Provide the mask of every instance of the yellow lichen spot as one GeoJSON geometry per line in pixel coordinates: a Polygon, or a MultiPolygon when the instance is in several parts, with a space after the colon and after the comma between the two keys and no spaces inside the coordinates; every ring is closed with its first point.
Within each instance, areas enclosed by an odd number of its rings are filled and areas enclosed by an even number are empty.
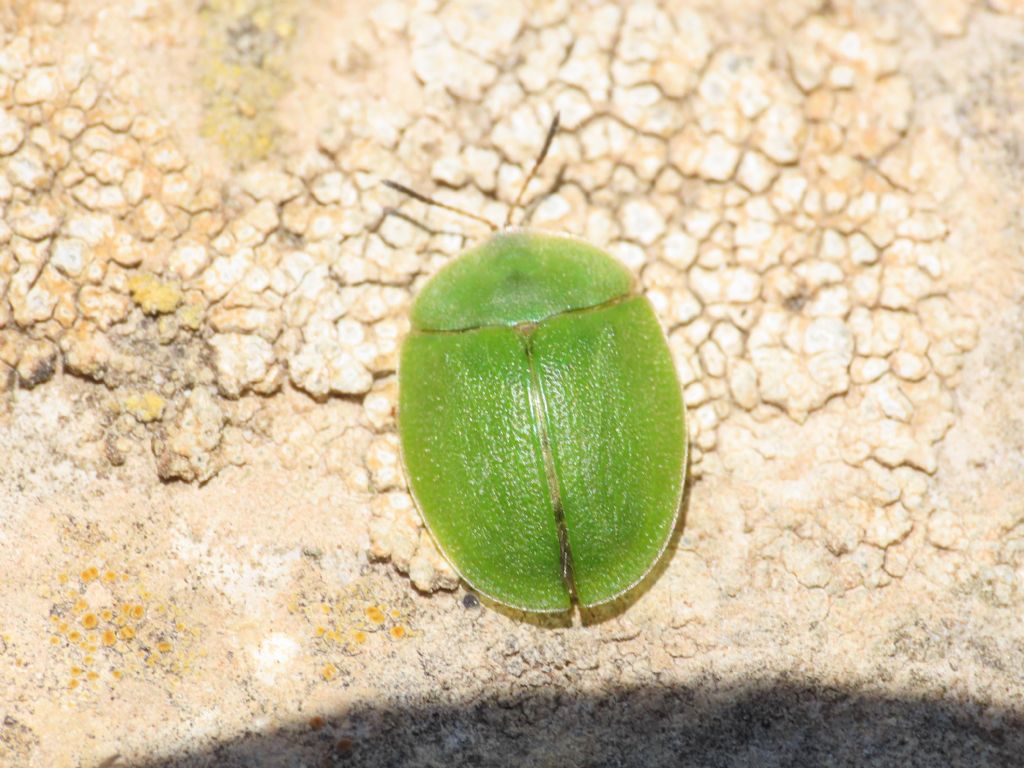
{"type": "Polygon", "coordinates": [[[175,625],[176,630],[180,632],[184,632],[186,630],[186,626],[185,624],[181,622],[177,622],[175,625]]]}
{"type": "Polygon", "coordinates": [[[58,584],[64,585],[68,583],[68,576],[65,572],[58,575],[58,584]]]}
{"type": "Polygon", "coordinates": [[[83,638],[82,634],[75,629],[68,634],[68,638],[71,642],[76,643],[80,642],[83,638]]]}
{"type": "Polygon", "coordinates": [[[82,674],[84,670],[81,668],[76,666],[72,666],[70,671],[72,676],[78,676],[82,674]]]}
{"type": "Polygon", "coordinates": [[[83,664],[86,666],[91,666],[94,662],[95,661],[94,657],[88,655],[86,656],[85,656],[83,660],[83,664]]]}
{"type": "Polygon", "coordinates": [[[330,607],[328,604],[324,603],[325,604],[321,604],[321,609],[322,613],[326,614],[330,613],[330,607]]]}
{"type": "Polygon", "coordinates": [[[316,629],[316,636],[319,637],[323,637],[326,631],[324,627],[319,625],[316,629]]]}
{"type": "Polygon", "coordinates": [[[90,567],[81,572],[80,577],[83,582],[87,583],[92,581],[96,579],[99,575],[98,569],[94,567],[90,567]]]}
{"type": "Polygon", "coordinates": [[[352,636],[354,641],[358,644],[362,644],[366,642],[367,638],[367,634],[360,630],[354,631],[352,636]]]}
{"type": "Polygon", "coordinates": [[[88,608],[88,603],[84,599],[80,598],[76,601],[73,607],[73,611],[77,613],[84,611],[88,608]]]}
{"type": "Polygon", "coordinates": [[[151,390],[144,393],[132,395],[126,398],[123,403],[123,410],[142,423],[148,423],[161,420],[166,402],[164,398],[151,390]]]}
{"type": "Polygon", "coordinates": [[[73,679],[69,681],[68,685],[68,689],[74,689],[78,686],[79,682],[77,679],[73,679]]]}
{"type": "Polygon", "coordinates": [[[100,616],[101,619],[109,622],[113,617],[112,613],[109,609],[105,609],[101,611],[100,616]]]}
{"type": "Polygon", "coordinates": [[[337,631],[333,630],[326,631],[326,639],[333,641],[339,641],[340,637],[337,631]]]}
{"type": "Polygon", "coordinates": [[[400,617],[401,615],[401,611],[397,609],[393,609],[389,612],[391,617],[396,619],[400,617]]]}
{"type": "Polygon", "coordinates": [[[336,666],[330,663],[328,663],[321,668],[321,675],[325,681],[332,681],[338,676],[338,670],[336,666]]]}
{"type": "Polygon", "coordinates": [[[102,635],[102,642],[104,646],[111,646],[115,644],[116,640],[116,633],[110,629],[106,629],[102,635]]]}
{"type": "Polygon", "coordinates": [[[184,299],[182,291],[177,281],[162,281],[155,275],[151,273],[137,273],[129,277],[128,286],[134,301],[147,314],[154,315],[174,312],[184,299]]]}
{"type": "Polygon", "coordinates": [[[390,629],[390,635],[395,639],[400,639],[405,636],[406,632],[405,628],[401,625],[397,625],[390,629]]]}
{"type": "Polygon", "coordinates": [[[116,573],[111,570],[107,570],[104,574],[103,579],[107,582],[112,582],[116,580],[116,573]]]}
{"type": "Polygon", "coordinates": [[[112,671],[111,669],[111,674],[115,679],[119,680],[123,677],[123,673],[120,670],[114,669],[112,671]]]}
{"type": "Polygon", "coordinates": [[[144,606],[137,604],[130,609],[130,614],[133,619],[138,620],[142,619],[145,614],[144,606]]]}
{"type": "Polygon", "coordinates": [[[385,621],[385,615],[378,606],[370,606],[365,611],[367,618],[372,622],[376,624],[383,624],[385,621]]]}
{"type": "Polygon", "coordinates": [[[169,653],[173,647],[171,643],[167,641],[162,641],[157,644],[157,650],[161,653],[169,653]]]}
{"type": "Polygon", "coordinates": [[[61,622],[58,627],[58,629],[61,633],[65,633],[69,630],[69,626],[67,622],[61,622]]]}
{"type": "Polygon", "coordinates": [[[274,26],[275,33],[280,37],[285,39],[289,38],[293,35],[295,28],[294,23],[289,19],[279,19],[274,26]]]}
{"type": "Polygon", "coordinates": [[[177,313],[177,317],[181,326],[192,331],[198,330],[202,326],[204,317],[204,311],[202,305],[198,304],[186,304],[179,309],[177,313]]]}
{"type": "Polygon", "coordinates": [[[135,635],[134,630],[130,627],[123,627],[120,631],[120,635],[121,639],[125,641],[129,641],[133,639],[135,635]]]}
{"type": "Polygon", "coordinates": [[[99,678],[99,674],[93,671],[90,671],[86,676],[88,680],[93,681],[98,679],[99,678]]]}
{"type": "Polygon", "coordinates": [[[50,640],[50,644],[53,645],[58,645],[60,641],[59,637],[55,636],[51,636],[50,640]]]}
{"type": "Polygon", "coordinates": [[[99,620],[95,614],[90,613],[83,616],[81,622],[83,627],[88,630],[94,629],[98,626],[99,620]]]}

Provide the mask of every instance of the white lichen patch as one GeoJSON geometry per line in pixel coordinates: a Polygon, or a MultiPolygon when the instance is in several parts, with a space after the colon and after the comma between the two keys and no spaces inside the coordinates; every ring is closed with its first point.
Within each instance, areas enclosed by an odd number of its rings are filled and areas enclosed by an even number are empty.
{"type": "MultiPolygon", "coordinates": [[[[0,66],[0,334],[0,389],[34,388],[61,372],[103,384],[122,402],[148,391],[163,402],[159,418],[108,417],[104,456],[118,465],[148,440],[159,476],[203,483],[275,432],[257,414],[275,396],[313,408],[285,430],[276,448],[283,464],[327,467],[355,491],[373,494],[373,556],[391,559],[423,589],[454,584],[411,507],[380,506],[380,499],[406,499],[395,421],[398,355],[412,298],[428,277],[481,235],[471,222],[397,198],[378,182],[392,176],[491,218],[502,219],[557,109],[564,124],[545,167],[528,191],[535,223],[580,235],[620,257],[636,274],[666,329],[689,410],[692,476],[722,472],[719,432],[732,423],[829,419],[828,447],[868,483],[905,470],[931,475],[938,467],[937,449],[956,417],[952,394],[963,357],[977,342],[978,327],[950,297],[947,199],[958,187],[954,135],[914,121],[915,97],[889,26],[816,14],[802,18],[783,42],[759,32],[741,47],[720,36],[712,16],[653,3],[546,14],[501,1],[432,8],[393,3],[372,13],[373,34],[406,47],[422,109],[382,91],[339,102],[314,146],[286,156],[264,151],[221,184],[182,148],[172,126],[137,111],[142,83],[132,72],[108,67],[63,66],[38,47],[9,43],[0,66]],[[336,399],[358,406],[342,425],[319,424],[315,411],[336,399]]],[[[940,35],[962,35],[969,8],[949,2],[921,9],[940,35]]],[[[291,34],[288,17],[269,15],[259,36],[231,42],[271,52],[291,34]]],[[[824,586],[819,541],[787,566],[808,586],[824,586]]],[[[369,52],[346,45],[335,52],[335,69],[343,74],[365,65],[369,52]]],[[[894,547],[877,523],[866,546],[894,547]]]]}

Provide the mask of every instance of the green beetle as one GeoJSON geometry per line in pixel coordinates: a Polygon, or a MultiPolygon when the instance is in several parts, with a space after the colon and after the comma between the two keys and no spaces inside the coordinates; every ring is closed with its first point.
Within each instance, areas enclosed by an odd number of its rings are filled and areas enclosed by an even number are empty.
{"type": "MultiPolygon", "coordinates": [[[[684,405],[668,345],[648,299],[637,293],[631,273],[610,255],[577,239],[506,227],[480,246],[461,255],[428,281],[411,307],[411,331],[402,345],[399,368],[399,432],[406,473],[414,499],[437,545],[463,579],[482,594],[509,607],[538,612],[568,611],[574,598],[584,608],[604,603],[628,591],[650,571],[667,546],[681,505],[687,450],[684,405]]],[[[388,185],[427,203],[449,208],[391,181],[388,185]]],[[[557,127],[556,117],[530,178],[542,161],[557,127]]]]}

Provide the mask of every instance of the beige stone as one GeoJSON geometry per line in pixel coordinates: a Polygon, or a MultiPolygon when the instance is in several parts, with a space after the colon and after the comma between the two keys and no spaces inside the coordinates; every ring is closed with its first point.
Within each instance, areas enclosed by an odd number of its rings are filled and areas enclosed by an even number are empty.
{"type": "Polygon", "coordinates": [[[1013,1],[916,3],[909,11],[800,2],[719,4],[512,2],[333,4],[89,2],[72,4],[38,1],[13,16],[0,49],[0,555],[2,562],[0,763],[64,766],[187,761],[241,766],[258,754],[290,764],[479,762],[675,764],[699,742],[709,764],[756,754],[762,763],[792,762],[791,744],[856,765],[884,744],[893,762],[1011,764],[1019,751],[1021,559],[1018,391],[1020,278],[1015,161],[1013,1]],[[581,236],[621,258],[658,314],[679,374],[691,438],[685,522],[644,587],[609,606],[564,617],[527,617],[494,605],[455,576],[407,492],[397,431],[399,354],[413,297],[433,274],[487,234],[485,226],[399,197],[380,183],[386,177],[502,222],[557,109],[563,127],[525,197],[533,225],[581,236]],[[443,712],[445,738],[406,725],[443,712]],[[755,727],[737,751],[736,711],[755,727]]]}

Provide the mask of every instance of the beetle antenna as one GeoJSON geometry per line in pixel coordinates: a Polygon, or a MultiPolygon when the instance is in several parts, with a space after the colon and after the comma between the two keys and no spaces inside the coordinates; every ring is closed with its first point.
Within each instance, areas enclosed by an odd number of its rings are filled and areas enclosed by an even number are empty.
{"type": "Polygon", "coordinates": [[[544,190],[533,199],[523,206],[523,216],[518,226],[528,226],[533,216],[537,211],[541,202],[554,193],[562,186],[566,171],[566,166],[563,164],[559,169],[553,182],[544,190]]]}
{"type": "Polygon", "coordinates": [[[486,225],[493,231],[497,231],[499,228],[493,221],[482,216],[460,208],[456,207],[426,196],[399,183],[391,180],[386,179],[382,181],[385,186],[425,204],[443,209],[475,220],[486,225]]]}
{"type": "Polygon", "coordinates": [[[505,222],[505,227],[510,226],[513,214],[515,210],[521,207],[521,202],[524,195],[529,184],[533,179],[548,153],[559,126],[560,120],[560,114],[556,112],[549,127],[543,146],[531,170],[524,181],[514,202],[508,211],[505,222]]]}

